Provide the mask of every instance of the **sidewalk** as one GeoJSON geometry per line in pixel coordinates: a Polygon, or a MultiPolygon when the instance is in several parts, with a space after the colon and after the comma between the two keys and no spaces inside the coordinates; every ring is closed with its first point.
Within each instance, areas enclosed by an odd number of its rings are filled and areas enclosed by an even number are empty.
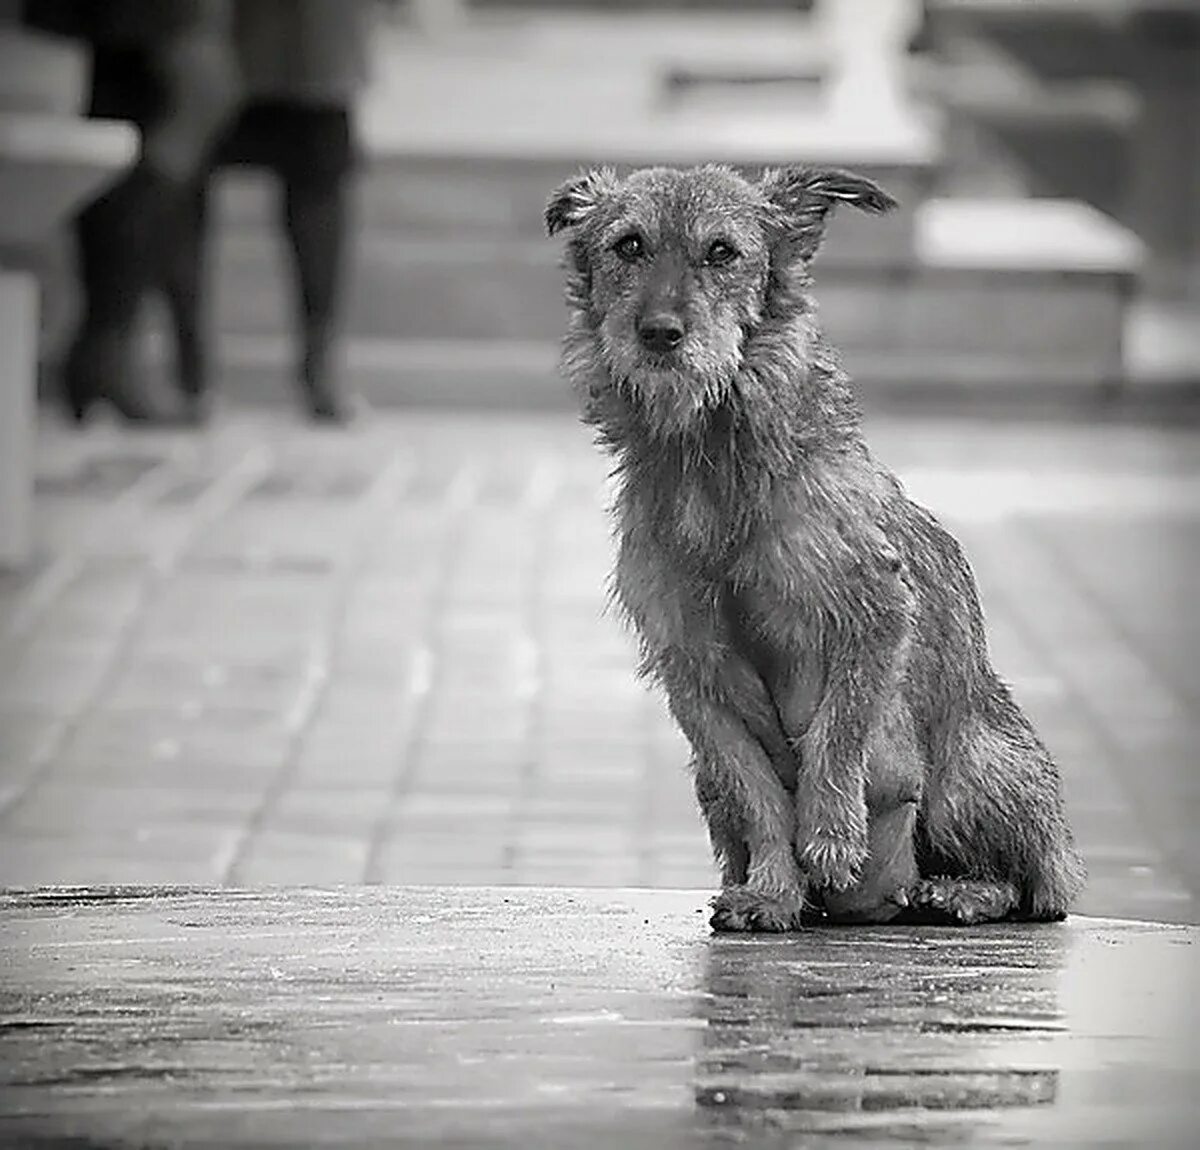
{"type": "MultiPolygon", "coordinates": [[[[0,883],[399,883],[710,887],[715,882],[685,769],[686,751],[656,699],[632,678],[632,645],[603,607],[610,546],[603,512],[605,465],[573,418],[383,413],[346,435],[306,429],[290,412],[232,411],[205,437],[67,431],[46,417],[39,443],[38,566],[25,576],[0,579],[0,883]]],[[[1200,450],[1193,432],[1119,427],[875,420],[874,447],[961,536],[980,576],[995,658],[1059,757],[1092,879],[1080,912],[1200,923],[1200,846],[1192,830],[1200,808],[1200,666],[1193,589],[1200,551],[1200,450]]]]}
{"type": "Polygon", "coordinates": [[[128,889],[0,893],[0,963],[9,974],[0,994],[0,1145],[27,1147],[487,1147],[543,1150],[966,1146],[1191,1148],[1199,1118],[1193,991],[1198,928],[1073,918],[1063,925],[825,930],[758,938],[711,936],[705,924],[705,892],[454,888],[197,891],[128,889]]]}

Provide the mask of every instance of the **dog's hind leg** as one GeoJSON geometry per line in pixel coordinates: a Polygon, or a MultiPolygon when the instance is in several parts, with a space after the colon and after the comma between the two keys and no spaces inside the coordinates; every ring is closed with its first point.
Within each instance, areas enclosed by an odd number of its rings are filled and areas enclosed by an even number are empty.
{"type": "Polygon", "coordinates": [[[1085,872],[1066,821],[1060,780],[1054,763],[1003,686],[998,683],[980,711],[961,717],[935,755],[935,767],[928,780],[918,833],[922,876],[944,883],[940,893],[929,892],[927,897],[964,907],[955,917],[986,915],[1042,921],[1061,919],[1083,884],[1085,872]],[[1003,891],[954,892],[937,876],[992,884],[1003,891]],[[1005,900],[1012,904],[1000,911],[1005,900]]]}
{"type": "Polygon", "coordinates": [[[923,922],[968,925],[1002,920],[1013,916],[1019,907],[1020,893],[1012,882],[962,878],[938,877],[919,881],[908,893],[909,906],[902,919],[907,922],[923,922]]]}

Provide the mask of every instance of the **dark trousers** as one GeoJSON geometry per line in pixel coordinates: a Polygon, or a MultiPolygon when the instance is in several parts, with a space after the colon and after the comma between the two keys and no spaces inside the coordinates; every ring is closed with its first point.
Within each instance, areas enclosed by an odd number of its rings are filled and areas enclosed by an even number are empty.
{"type": "Polygon", "coordinates": [[[208,204],[212,174],[224,168],[245,166],[268,169],[278,177],[281,187],[281,220],[290,251],[296,294],[295,303],[302,348],[301,383],[309,386],[324,377],[343,291],[354,153],[349,110],[344,107],[261,100],[248,103],[212,151],[210,163],[190,191],[186,209],[179,216],[162,270],[162,278],[179,341],[181,387],[195,395],[207,388],[203,330],[206,312],[208,204]]]}
{"type": "MultiPolygon", "coordinates": [[[[182,189],[177,182],[141,162],[82,210],[75,223],[83,301],[83,329],[89,333],[126,334],[134,322],[141,299],[154,278],[159,242],[172,214],[180,209],[182,189]]],[[[130,120],[146,135],[168,111],[167,95],[155,74],[147,49],[97,47],[94,52],[89,117],[130,120]]]]}
{"type": "Polygon", "coordinates": [[[160,57],[162,45],[150,42],[128,45],[94,44],[89,116],[132,121],[143,133],[143,154],[136,166],[81,211],[75,225],[82,304],[79,328],[66,362],[64,377],[66,397],[77,418],[82,418],[93,399],[107,399],[130,420],[152,418],[153,408],[137,383],[132,344],[133,330],[144,295],[161,277],[164,253],[183,216],[192,185],[233,96],[227,74],[217,66],[214,53],[160,57]]]}

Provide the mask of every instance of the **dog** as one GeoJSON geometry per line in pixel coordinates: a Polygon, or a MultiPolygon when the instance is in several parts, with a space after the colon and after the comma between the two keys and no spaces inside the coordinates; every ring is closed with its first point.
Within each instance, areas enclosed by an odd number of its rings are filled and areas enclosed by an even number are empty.
{"type": "Polygon", "coordinates": [[[614,598],[640,641],[641,673],[658,682],[691,748],[696,794],[723,878],[710,921],[716,931],[788,931],[823,918],[836,922],[1054,920],[1064,917],[1085,878],[1067,820],[1057,766],[989,661],[976,583],[958,542],[869,454],[849,380],[818,324],[809,271],[832,210],[841,205],[881,214],[896,204],[879,185],[852,173],[795,166],[767,170],[755,181],[721,165],[684,170],[653,167],[620,178],[611,168],[583,172],[556,189],[544,209],[548,234],[568,233],[565,260],[569,322],[561,364],[602,447],[616,459],[614,598]]]}

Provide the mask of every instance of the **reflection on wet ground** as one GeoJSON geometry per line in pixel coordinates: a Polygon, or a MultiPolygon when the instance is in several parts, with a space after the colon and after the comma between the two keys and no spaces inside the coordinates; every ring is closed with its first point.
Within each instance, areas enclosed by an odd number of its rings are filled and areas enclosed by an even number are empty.
{"type": "Polygon", "coordinates": [[[86,1136],[89,1144],[623,1146],[955,1144],[1185,1146],[1200,1117],[1195,1019],[1197,928],[1075,918],[1065,924],[954,929],[821,929],[782,938],[712,937],[706,929],[704,898],[698,893],[516,889],[359,888],[327,891],[146,891],[11,894],[0,899],[0,960],[8,974],[0,994],[0,1142],[86,1136]]]}
{"type": "Polygon", "coordinates": [[[705,953],[704,984],[709,997],[708,1027],[698,1065],[697,1101],[702,1107],[733,1112],[739,1124],[750,1115],[784,1111],[821,1112],[990,1109],[1054,1102],[1058,1073],[1045,1065],[1045,1042],[1065,1029],[1057,1004],[1055,976],[1071,938],[1062,931],[1026,929],[1018,936],[969,936],[899,932],[813,932],[800,947],[795,940],[715,940],[705,953]],[[1011,1058],[1015,1043],[1042,1059],[1011,1058]]]}

